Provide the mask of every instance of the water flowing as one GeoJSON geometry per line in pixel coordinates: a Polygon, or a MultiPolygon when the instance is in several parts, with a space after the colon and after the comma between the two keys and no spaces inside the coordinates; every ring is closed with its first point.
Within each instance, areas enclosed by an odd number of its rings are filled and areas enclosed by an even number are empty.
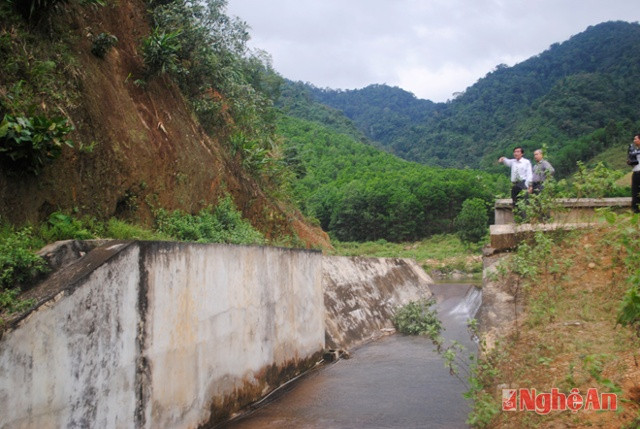
{"type": "MultiPolygon", "coordinates": [[[[467,389],[465,382],[449,374],[443,359],[436,351],[430,339],[420,336],[407,336],[395,334],[353,350],[351,360],[342,360],[312,372],[286,387],[283,392],[250,414],[225,426],[229,428],[248,428],[255,429],[277,427],[286,429],[303,428],[467,428],[466,419],[471,405],[461,396],[467,389]]],[[[455,340],[464,345],[466,355],[476,353],[476,346],[466,329],[467,320],[474,317],[481,303],[481,290],[469,284],[435,284],[431,288],[437,303],[438,313],[445,329],[442,333],[448,343],[455,340]]]]}

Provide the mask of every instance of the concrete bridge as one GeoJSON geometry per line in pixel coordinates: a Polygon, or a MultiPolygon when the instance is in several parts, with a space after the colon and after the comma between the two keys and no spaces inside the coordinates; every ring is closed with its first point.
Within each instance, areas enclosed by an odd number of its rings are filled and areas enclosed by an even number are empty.
{"type": "Polygon", "coordinates": [[[574,229],[588,227],[597,221],[597,209],[608,207],[617,212],[629,210],[631,206],[631,197],[618,197],[616,198],[568,198],[556,199],[550,214],[551,221],[547,223],[530,223],[516,224],[514,220],[513,208],[511,199],[497,199],[494,206],[495,222],[490,228],[490,238],[491,248],[497,251],[502,251],[515,248],[520,241],[531,236],[537,231],[546,231],[574,229]]]}

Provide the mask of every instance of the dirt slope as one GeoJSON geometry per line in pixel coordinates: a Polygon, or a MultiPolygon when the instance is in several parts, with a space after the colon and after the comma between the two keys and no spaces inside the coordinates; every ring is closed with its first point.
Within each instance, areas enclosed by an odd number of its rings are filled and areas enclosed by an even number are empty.
{"type": "Polygon", "coordinates": [[[640,424],[640,340],[633,329],[616,324],[618,311],[629,285],[627,278],[629,274],[624,266],[625,252],[618,240],[615,228],[607,227],[582,233],[574,232],[552,247],[549,255],[535,268],[536,274],[531,282],[519,282],[515,275],[499,278],[493,282],[504,295],[512,298],[502,310],[515,309],[513,297],[519,283],[520,291],[516,294],[519,314],[501,322],[509,333],[497,342],[491,341],[492,351],[488,358],[492,363],[491,371],[483,371],[483,376],[493,379],[487,391],[495,398],[498,412],[485,427],[496,428],[637,428],[640,424]],[[584,398],[589,389],[597,389],[599,393],[616,393],[617,410],[597,410],[584,404],[580,407],[546,411],[542,404],[537,411],[523,410],[519,402],[513,412],[500,410],[502,389],[535,389],[540,393],[548,393],[555,389],[567,396],[577,389],[584,398]]]}
{"type": "Polygon", "coordinates": [[[255,227],[272,237],[297,233],[308,246],[329,246],[328,236],[318,228],[309,226],[297,211],[267,197],[255,180],[246,174],[239,165],[228,157],[224,144],[226,137],[223,133],[213,138],[207,136],[191,112],[177,86],[164,77],[152,78],[146,86],[135,85],[135,80],[142,77],[143,65],[138,49],[149,28],[144,1],[119,1],[104,7],[71,6],[53,19],[65,20],[74,32],[72,50],[80,65],[71,72],[80,91],[80,101],[75,105],[46,106],[49,111],[62,112],[71,119],[76,129],[72,136],[73,142],[87,145],[95,141],[95,149],[89,153],[65,149],[62,157],[49,166],[37,177],[13,177],[0,171],[0,215],[16,223],[40,221],[56,210],[70,211],[104,218],[112,216],[126,217],[148,224],[152,221],[151,210],[156,207],[194,212],[215,201],[225,192],[230,193],[238,206],[255,227]],[[102,60],[91,54],[91,36],[107,31],[118,38],[117,45],[102,60]]]}

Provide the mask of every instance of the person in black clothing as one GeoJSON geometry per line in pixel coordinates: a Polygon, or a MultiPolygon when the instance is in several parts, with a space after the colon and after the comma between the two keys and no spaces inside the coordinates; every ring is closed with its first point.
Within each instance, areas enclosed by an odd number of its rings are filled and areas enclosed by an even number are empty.
{"type": "Polygon", "coordinates": [[[634,213],[640,213],[639,203],[640,201],[640,133],[634,135],[633,143],[629,146],[627,164],[633,166],[632,180],[631,185],[631,195],[632,201],[631,205],[634,213]]]}

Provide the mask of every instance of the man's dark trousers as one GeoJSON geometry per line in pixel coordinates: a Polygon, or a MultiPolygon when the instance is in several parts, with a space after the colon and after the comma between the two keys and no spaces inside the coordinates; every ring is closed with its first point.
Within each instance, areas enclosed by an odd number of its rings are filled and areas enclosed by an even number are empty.
{"type": "Polygon", "coordinates": [[[516,182],[512,182],[511,194],[513,205],[513,210],[514,216],[517,212],[522,220],[526,218],[526,213],[522,210],[518,210],[517,203],[520,199],[524,198],[526,202],[528,196],[527,191],[527,187],[525,181],[518,181],[516,182]],[[524,191],[524,194],[521,193],[524,191]]]}

